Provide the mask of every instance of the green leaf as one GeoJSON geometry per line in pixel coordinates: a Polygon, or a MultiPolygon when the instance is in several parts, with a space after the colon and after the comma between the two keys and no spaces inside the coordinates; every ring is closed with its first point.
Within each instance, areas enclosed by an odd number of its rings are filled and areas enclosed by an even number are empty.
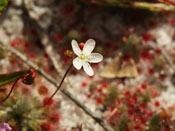
{"type": "Polygon", "coordinates": [[[3,10],[8,3],[9,0],[0,0],[0,11],[3,10]]]}
{"type": "Polygon", "coordinates": [[[18,71],[20,72],[16,72],[8,74],[1,74],[0,77],[0,86],[2,86],[10,83],[13,82],[18,79],[24,74],[28,71],[18,71]]]}

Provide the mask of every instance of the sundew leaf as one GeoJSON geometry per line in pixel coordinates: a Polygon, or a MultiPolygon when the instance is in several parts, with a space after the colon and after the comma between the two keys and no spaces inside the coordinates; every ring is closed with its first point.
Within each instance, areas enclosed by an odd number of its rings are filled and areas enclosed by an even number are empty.
{"type": "Polygon", "coordinates": [[[0,74],[0,86],[3,86],[12,82],[18,79],[24,74],[28,71],[18,71],[20,72],[16,72],[8,74],[0,74]]]}

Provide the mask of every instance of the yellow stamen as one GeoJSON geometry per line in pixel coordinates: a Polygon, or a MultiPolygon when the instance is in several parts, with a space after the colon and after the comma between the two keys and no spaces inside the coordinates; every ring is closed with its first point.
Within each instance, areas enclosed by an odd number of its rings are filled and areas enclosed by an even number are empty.
{"type": "Polygon", "coordinates": [[[85,58],[85,57],[82,53],[80,57],[83,61],[85,58]]]}

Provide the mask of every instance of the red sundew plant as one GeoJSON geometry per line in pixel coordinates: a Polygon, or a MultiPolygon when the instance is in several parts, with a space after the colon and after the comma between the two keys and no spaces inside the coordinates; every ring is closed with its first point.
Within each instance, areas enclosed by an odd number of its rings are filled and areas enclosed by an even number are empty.
{"type": "Polygon", "coordinates": [[[148,50],[145,50],[141,51],[141,58],[145,60],[151,61],[153,59],[153,55],[151,54],[150,53],[148,50]]]}
{"type": "Polygon", "coordinates": [[[169,22],[168,23],[172,26],[174,26],[175,24],[175,19],[171,19],[167,21],[169,22]]]}
{"type": "MultiPolygon", "coordinates": [[[[34,95],[31,88],[27,88],[25,84],[25,86],[21,86],[21,88],[18,88],[14,90],[5,102],[1,103],[0,108],[0,112],[6,112],[3,114],[0,113],[0,117],[2,121],[8,121],[8,122],[13,129],[17,131],[23,129],[32,130],[36,131],[43,130],[44,127],[52,131],[57,129],[59,122],[61,118],[61,115],[60,115],[58,110],[54,110],[54,112],[51,110],[56,107],[54,107],[54,103],[51,101],[49,102],[52,102],[51,105],[43,106],[40,100],[35,96],[34,95]],[[2,110],[2,106],[3,108],[4,106],[8,108],[8,110],[2,110]],[[46,122],[43,121],[48,121],[47,124],[42,124],[46,122]]],[[[33,81],[30,79],[32,75],[27,75],[28,72],[23,75],[25,76],[23,79],[24,83],[29,84],[33,81]]],[[[44,100],[47,102],[49,98],[45,97],[48,99],[44,100]]],[[[33,86],[36,86],[34,82],[33,86]]],[[[39,79],[38,77],[38,79],[37,82],[39,79]]]]}
{"type": "MultiPolygon", "coordinates": [[[[13,129],[17,131],[22,129],[33,130],[35,131],[40,130],[42,129],[44,125],[42,126],[40,128],[40,124],[44,122],[43,121],[51,120],[51,122],[59,122],[59,118],[60,118],[57,114],[57,113],[52,116],[47,115],[48,113],[48,109],[47,109],[41,105],[40,101],[37,100],[36,97],[33,96],[33,94],[23,95],[24,94],[17,92],[19,91],[14,91],[11,97],[4,103],[0,107],[4,106],[8,107],[8,110],[4,110],[5,114],[0,114],[1,120],[5,121],[9,121],[8,122],[13,129]]],[[[55,125],[52,125],[52,123],[49,124],[54,128],[55,128],[55,125]]],[[[0,109],[0,112],[2,112],[2,109],[0,109]]]]}
{"type": "Polygon", "coordinates": [[[41,95],[47,95],[49,92],[48,88],[46,86],[42,85],[38,87],[38,93],[41,95]]]}
{"type": "Polygon", "coordinates": [[[86,82],[82,82],[81,85],[82,87],[86,87],[87,85],[87,83],[86,82]]]}
{"type": "Polygon", "coordinates": [[[147,33],[143,34],[142,37],[143,41],[147,42],[152,40],[153,39],[151,34],[147,33]]]}
{"type": "Polygon", "coordinates": [[[20,47],[23,43],[23,40],[19,39],[16,39],[12,41],[11,40],[10,45],[13,46],[15,48],[19,48],[19,45],[20,47]]]}
{"type": "Polygon", "coordinates": [[[41,131],[53,131],[53,125],[52,124],[48,122],[45,122],[40,125],[41,131]]]}
{"type": "Polygon", "coordinates": [[[161,55],[162,53],[161,49],[160,48],[156,48],[155,51],[156,56],[157,55],[161,55]]]}
{"type": "MultiPolygon", "coordinates": [[[[113,89],[109,93],[105,99],[104,104],[109,106],[108,107],[107,113],[108,112],[105,117],[107,122],[116,130],[128,130],[132,131],[133,130],[140,131],[144,131],[148,128],[152,131],[152,128],[156,128],[160,130],[163,130],[166,126],[167,124],[160,126],[162,127],[157,127],[159,125],[154,125],[155,127],[151,127],[154,126],[152,125],[153,123],[165,121],[169,123],[168,125],[174,121],[170,121],[171,115],[170,117],[167,113],[165,118],[162,113],[167,111],[161,109],[161,113],[156,114],[156,111],[152,110],[150,106],[150,95],[149,90],[146,83],[142,83],[141,88],[137,88],[134,90],[126,90],[119,93],[121,94],[114,93],[115,88],[110,88],[113,89]],[[159,118],[154,118],[157,117],[159,118]]],[[[159,110],[161,106],[158,101],[155,101],[155,107],[159,110]]]]}
{"type": "Polygon", "coordinates": [[[43,100],[43,105],[46,106],[53,106],[54,102],[54,100],[50,97],[45,97],[43,100]]]}
{"type": "Polygon", "coordinates": [[[59,113],[53,113],[49,114],[48,118],[49,122],[53,123],[54,124],[58,124],[60,120],[61,116],[59,113]]]}

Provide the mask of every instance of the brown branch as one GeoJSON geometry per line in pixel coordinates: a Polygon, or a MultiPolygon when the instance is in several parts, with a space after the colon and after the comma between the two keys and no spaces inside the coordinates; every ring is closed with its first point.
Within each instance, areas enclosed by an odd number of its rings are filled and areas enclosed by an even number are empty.
{"type": "MultiPolygon", "coordinates": [[[[0,43],[1,46],[8,49],[10,51],[18,57],[23,61],[24,61],[24,63],[33,68],[42,76],[49,82],[57,88],[58,87],[57,80],[56,80],[49,75],[47,74],[34,63],[28,59],[27,58],[26,56],[25,56],[17,50],[9,45],[8,44],[0,43]]],[[[113,131],[113,129],[105,123],[104,122],[103,120],[97,117],[88,109],[83,105],[75,98],[66,90],[62,88],[60,90],[63,94],[64,95],[68,98],[80,108],[89,116],[94,120],[106,131],[113,131]]]]}
{"type": "Polygon", "coordinates": [[[60,76],[62,77],[64,75],[64,71],[63,68],[60,63],[57,63],[61,60],[60,59],[59,55],[58,55],[54,52],[53,47],[49,39],[49,37],[45,32],[41,32],[43,33],[40,33],[40,37],[41,43],[42,44],[44,48],[46,53],[51,61],[55,69],[59,75],[60,76]]]}

